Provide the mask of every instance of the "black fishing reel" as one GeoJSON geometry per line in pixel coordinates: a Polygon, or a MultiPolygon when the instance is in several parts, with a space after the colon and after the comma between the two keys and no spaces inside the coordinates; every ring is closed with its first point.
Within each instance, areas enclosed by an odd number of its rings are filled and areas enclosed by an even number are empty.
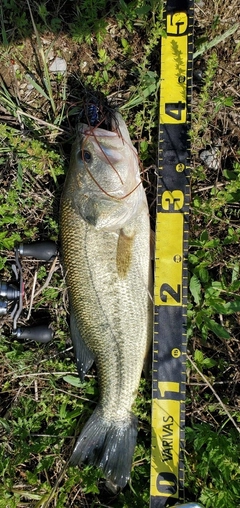
{"type": "Polygon", "coordinates": [[[11,317],[13,320],[13,326],[12,335],[19,339],[23,339],[34,340],[38,342],[45,343],[49,342],[53,337],[53,332],[50,327],[46,325],[42,325],[31,327],[17,327],[17,323],[23,308],[24,285],[22,271],[21,260],[21,256],[32,257],[39,260],[45,261],[49,261],[57,255],[57,246],[55,242],[51,241],[47,241],[43,242],[39,241],[28,244],[19,244],[15,249],[15,262],[12,267],[16,282],[16,284],[8,283],[0,280],[0,316],[4,316],[10,312],[11,317]]]}

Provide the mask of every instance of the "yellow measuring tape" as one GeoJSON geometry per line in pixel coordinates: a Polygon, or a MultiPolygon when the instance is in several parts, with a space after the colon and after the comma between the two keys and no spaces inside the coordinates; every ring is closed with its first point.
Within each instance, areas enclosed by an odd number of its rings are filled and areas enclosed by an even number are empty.
{"type": "Polygon", "coordinates": [[[193,49],[192,44],[193,22],[193,0],[166,0],[164,8],[164,16],[166,37],[162,37],[161,46],[160,111],[159,142],[159,164],[157,194],[156,241],[155,252],[154,321],[153,356],[152,419],[151,481],[150,486],[150,508],[164,508],[184,499],[184,467],[183,463],[185,416],[186,369],[187,281],[187,267],[190,167],[190,148],[189,137],[192,84],[192,63],[193,49]]]}

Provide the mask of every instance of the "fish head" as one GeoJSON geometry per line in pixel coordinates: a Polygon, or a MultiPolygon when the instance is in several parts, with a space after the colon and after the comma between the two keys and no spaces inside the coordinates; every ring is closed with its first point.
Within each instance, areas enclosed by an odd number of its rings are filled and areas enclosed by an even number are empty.
{"type": "Polygon", "coordinates": [[[81,123],[78,128],[77,138],[72,148],[69,176],[72,182],[72,198],[82,218],[98,229],[103,229],[113,231],[123,227],[135,217],[146,204],[146,196],[141,182],[137,151],[133,146],[125,122],[120,114],[116,113],[112,121],[112,127],[111,131],[81,123]]]}

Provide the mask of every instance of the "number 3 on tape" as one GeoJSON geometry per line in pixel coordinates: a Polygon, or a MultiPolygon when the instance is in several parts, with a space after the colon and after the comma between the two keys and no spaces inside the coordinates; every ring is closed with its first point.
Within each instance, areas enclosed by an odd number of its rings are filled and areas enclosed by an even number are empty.
{"type": "Polygon", "coordinates": [[[190,144],[188,134],[190,123],[192,68],[192,51],[193,0],[166,0],[164,10],[166,37],[162,37],[161,46],[160,109],[159,142],[159,168],[157,182],[157,203],[155,257],[154,316],[152,402],[152,441],[150,495],[150,508],[164,508],[183,499],[184,476],[183,457],[185,421],[186,357],[186,340],[187,273],[187,264],[190,169],[190,144]]]}

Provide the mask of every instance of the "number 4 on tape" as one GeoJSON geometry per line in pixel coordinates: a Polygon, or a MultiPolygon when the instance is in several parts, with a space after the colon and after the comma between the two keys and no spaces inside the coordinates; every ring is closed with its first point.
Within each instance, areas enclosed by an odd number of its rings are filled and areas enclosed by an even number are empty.
{"type": "Polygon", "coordinates": [[[159,166],[157,188],[156,240],[155,255],[154,312],[152,406],[152,442],[150,496],[150,508],[164,508],[175,504],[184,498],[184,474],[183,459],[185,418],[186,338],[187,272],[188,227],[190,174],[190,146],[188,132],[190,125],[190,112],[192,73],[192,46],[193,0],[167,0],[165,4],[164,17],[167,36],[162,38],[161,45],[160,112],[159,139],[159,166]]]}

